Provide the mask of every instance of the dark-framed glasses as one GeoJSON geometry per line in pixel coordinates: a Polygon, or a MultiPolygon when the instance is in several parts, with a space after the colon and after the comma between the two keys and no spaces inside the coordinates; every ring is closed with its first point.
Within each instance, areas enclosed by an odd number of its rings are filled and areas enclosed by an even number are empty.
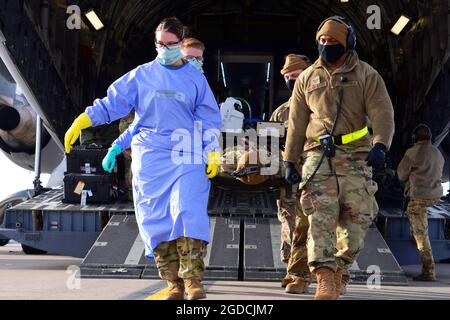
{"type": "Polygon", "coordinates": [[[204,62],[204,58],[200,56],[186,56],[184,57],[186,60],[190,60],[194,59],[198,61],[199,62],[204,62]]]}
{"type": "Polygon", "coordinates": [[[155,44],[156,48],[165,48],[169,50],[177,48],[180,46],[181,40],[174,42],[170,42],[162,43],[164,42],[155,41],[155,44]]]}

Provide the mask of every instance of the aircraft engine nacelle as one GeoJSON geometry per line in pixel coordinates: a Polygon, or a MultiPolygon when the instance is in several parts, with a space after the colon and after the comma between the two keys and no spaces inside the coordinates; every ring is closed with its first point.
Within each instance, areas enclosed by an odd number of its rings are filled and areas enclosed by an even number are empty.
{"type": "MultiPolygon", "coordinates": [[[[37,116],[34,110],[27,104],[15,106],[0,102],[0,148],[7,157],[18,166],[28,170],[34,170],[34,160],[36,137],[36,120],[37,116]]],[[[64,160],[64,154],[57,145],[46,130],[43,127],[42,138],[41,169],[42,173],[52,173],[55,168],[64,160]]]]}

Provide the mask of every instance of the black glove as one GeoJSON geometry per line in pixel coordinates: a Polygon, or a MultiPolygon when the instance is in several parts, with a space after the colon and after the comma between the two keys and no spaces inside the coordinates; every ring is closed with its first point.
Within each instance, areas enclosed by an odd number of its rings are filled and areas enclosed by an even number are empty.
{"type": "Polygon", "coordinates": [[[382,168],[384,165],[385,159],[386,147],[384,144],[380,143],[376,143],[369,153],[368,154],[365,160],[367,161],[367,165],[376,168],[382,168]]]}
{"type": "Polygon", "coordinates": [[[295,167],[295,164],[291,162],[287,161],[284,161],[285,171],[285,179],[288,184],[292,185],[300,182],[301,180],[301,176],[295,167]]]}

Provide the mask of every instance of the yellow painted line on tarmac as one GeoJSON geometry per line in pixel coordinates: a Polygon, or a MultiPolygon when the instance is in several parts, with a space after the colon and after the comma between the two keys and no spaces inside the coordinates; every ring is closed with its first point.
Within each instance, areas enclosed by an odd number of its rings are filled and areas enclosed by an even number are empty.
{"type": "Polygon", "coordinates": [[[164,296],[166,295],[169,290],[169,288],[167,287],[163,289],[158,291],[155,293],[145,298],[144,300],[163,300],[164,296]]]}

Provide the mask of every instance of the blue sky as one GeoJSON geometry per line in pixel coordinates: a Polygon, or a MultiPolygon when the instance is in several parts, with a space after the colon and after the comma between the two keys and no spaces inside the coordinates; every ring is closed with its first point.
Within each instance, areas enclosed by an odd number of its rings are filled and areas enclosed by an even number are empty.
{"type": "MultiPolygon", "coordinates": [[[[28,189],[33,189],[34,172],[29,171],[22,168],[16,165],[12,162],[0,151],[0,175],[1,179],[0,188],[0,201],[9,195],[21,190],[28,189]]],[[[43,175],[41,179],[44,187],[48,180],[49,175],[43,175]]]]}

